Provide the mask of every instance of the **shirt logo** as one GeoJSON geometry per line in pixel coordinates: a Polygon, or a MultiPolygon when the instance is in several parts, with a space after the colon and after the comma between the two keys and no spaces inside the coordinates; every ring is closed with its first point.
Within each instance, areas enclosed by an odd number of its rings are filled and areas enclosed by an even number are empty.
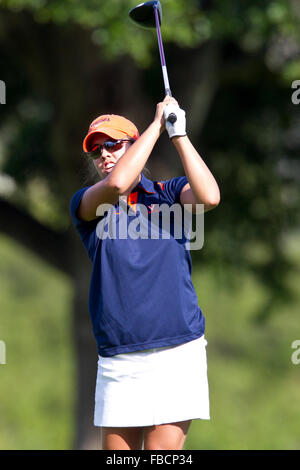
{"type": "Polygon", "coordinates": [[[160,211],[158,207],[157,208],[157,204],[152,204],[146,207],[149,209],[148,212],[149,213],[158,212],[160,211]]]}
{"type": "Polygon", "coordinates": [[[181,204],[176,203],[171,205],[163,203],[161,205],[153,203],[146,205],[138,204],[138,191],[130,194],[129,198],[119,197],[119,207],[116,207],[111,204],[100,204],[97,208],[96,215],[101,218],[98,223],[96,229],[96,234],[98,238],[102,240],[108,239],[130,239],[134,240],[150,238],[154,240],[172,238],[181,240],[187,250],[193,250],[202,249],[204,240],[203,204],[198,204],[199,207],[195,213],[196,232],[192,231],[193,214],[191,208],[192,204],[186,204],[188,210],[182,210],[181,204]],[[161,213],[161,216],[151,216],[154,212],[161,213]],[[113,216],[118,213],[118,217],[113,216]]]}

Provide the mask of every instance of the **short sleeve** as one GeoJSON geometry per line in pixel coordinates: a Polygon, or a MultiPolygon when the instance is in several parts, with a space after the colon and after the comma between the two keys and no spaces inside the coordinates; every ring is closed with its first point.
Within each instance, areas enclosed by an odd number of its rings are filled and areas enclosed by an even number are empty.
{"type": "Polygon", "coordinates": [[[88,186],[83,188],[82,188],[75,193],[72,198],[70,204],[70,211],[73,222],[76,228],[77,228],[82,225],[82,226],[86,226],[91,222],[87,222],[80,219],[77,214],[78,209],[82,199],[84,192],[90,187],[88,186]]]}
{"type": "Polygon", "coordinates": [[[169,199],[172,203],[180,203],[180,195],[183,188],[188,182],[188,180],[186,176],[182,176],[178,177],[175,177],[169,180],[164,182],[164,191],[166,192],[169,199]]]}
{"type": "Polygon", "coordinates": [[[70,202],[70,211],[73,223],[80,236],[81,239],[91,259],[94,252],[96,238],[95,234],[95,230],[100,218],[99,217],[93,220],[89,221],[85,221],[79,218],[77,214],[78,209],[82,198],[84,193],[90,186],[87,186],[77,191],[73,196],[70,202]]]}

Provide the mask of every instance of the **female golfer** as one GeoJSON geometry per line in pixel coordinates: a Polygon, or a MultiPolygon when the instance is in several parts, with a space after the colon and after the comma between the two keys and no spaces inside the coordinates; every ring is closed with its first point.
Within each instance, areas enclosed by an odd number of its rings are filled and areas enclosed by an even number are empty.
{"type": "Polygon", "coordinates": [[[100,178],[97,183],[83,188],[76,192],[71,201],[71,214],[76,228],[92,262],[89,307],[94,333],[98,347],[98,370],[95,397],[94,425],[101,428],[102,450],[163,449],[182,450],[192,419],[210,419],[206,356],[205,322],[191,278],[192,266],[190,252],[184,243],[185,235],[175,237],[173,231],[178,220],[170,209],[169,237],[159,236],[151,237],[152,217],[162,205],[168,208],[177,206],[181,210],[185,204],[189,204],[190,212],[198,212],[199,204],[206,211],[218,206],[220,198],[219,188],[212,174],[186,135],[185,113],[174,98],[168,96],[157,105],[154,120],[140,136],[135,124],[120,115],[102,115],[92,122],[83,143],[84,152],[91,157],[100,178]],[[143,170],[156,142],[165,128],[177,151],[186,175],[163,181],[152,181],[144,176],[143,170]],[[166,119],[170,111],[176,112],[177,120],[172,124],[166,119]]]}

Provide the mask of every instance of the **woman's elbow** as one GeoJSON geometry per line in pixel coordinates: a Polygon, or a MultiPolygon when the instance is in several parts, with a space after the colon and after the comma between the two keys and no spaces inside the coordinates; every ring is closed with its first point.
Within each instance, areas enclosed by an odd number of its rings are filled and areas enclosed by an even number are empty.
{"type": "Polygon", "coordinates": [[[221,198],[220,197],[220,193],[219,191],[214,194],[213,193],[209,199],[208,198],[207,204],[213,208],[218,206],[220,202],[221,198]]]}

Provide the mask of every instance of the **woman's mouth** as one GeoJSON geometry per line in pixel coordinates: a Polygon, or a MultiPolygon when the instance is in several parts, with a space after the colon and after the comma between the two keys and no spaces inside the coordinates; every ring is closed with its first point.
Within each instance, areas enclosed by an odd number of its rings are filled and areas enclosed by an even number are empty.
{"type": "Polygon", "coordinates": [[[114,163],[110,163],[106,165],[105,164],[104,170],[106,170],[106,171],[112,168],[115,164],[114,163]]]}

